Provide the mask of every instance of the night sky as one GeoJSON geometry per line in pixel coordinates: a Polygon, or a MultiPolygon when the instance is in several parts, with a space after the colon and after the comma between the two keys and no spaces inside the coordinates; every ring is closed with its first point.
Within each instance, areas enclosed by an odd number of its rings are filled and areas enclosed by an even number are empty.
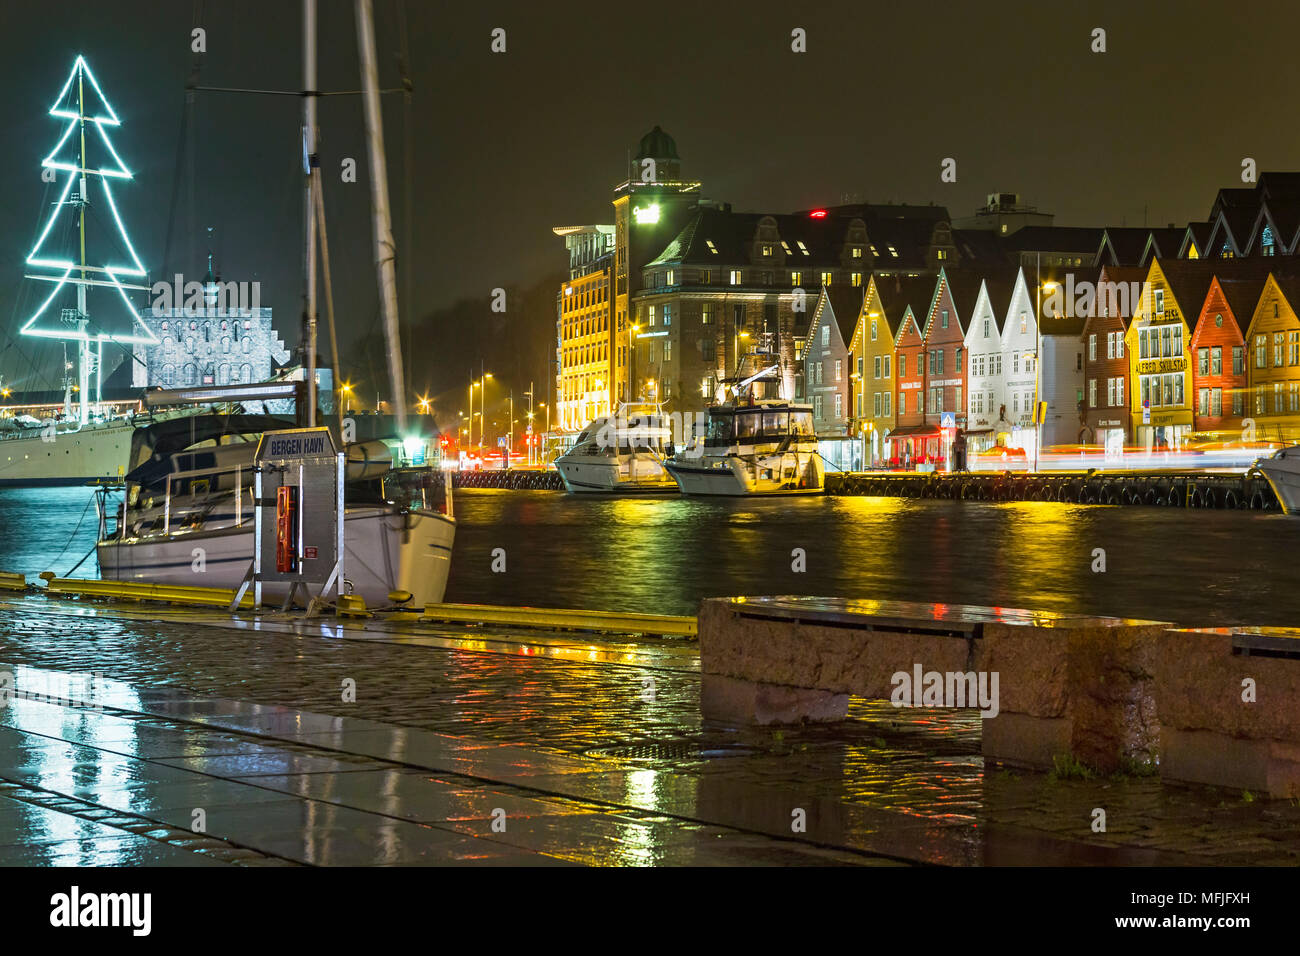
{"type": "MultiPolygon", "coordinates": [[[[945,203],[953,216],[968,215],[993,191],[1015,191],[1065,225],[1155,225],[1205,218],[1217,188],[1239,184],[1242,157],[1256,158],[1260,169],[1300,169],[1300,133],[1293,116],[1300,69],[1293,51],[1300,15],[1294,3],[1052,3],[970,2],[800,4],[771,2],[668,4],[431,3],[407,0],[412,71],[413,243],[404,250],[403,96],[384,96],[391,187],[400,264],[413,263],[411,314],[417,319],[458,300],[537,280],[564,267],[563,243],[549,232],[553,225],[612,221],[609,197],[641,135],[657,123],[676,138],[685,174],[739,210],[787,211],[851,199],[945,203]],[[507,29],[507,53],[490,53],[490,30],[507,29]],[[957,159],[958,182],[940,183],[940,161],[957,159]],[[808,53],[790,52],[792,28],[807,30],[808,53]],[[1090,52],[1092,28],[1107,29],[1107,53],[1090,52]]],[[[0,368],[10,380],[30,374],[30,358],[57,376],[58,346],[12,338],[37,294],[20,276],[43,214],[39,163],[62,129],[46,112],[78,53],[85,55],[122,121],[113,141],[136,180],[115,191],[131,236],[155,279],[178,270],[202,277],[206,226],[216,227],[216,258],[226,280],[259,280],[282,335],[296,342],[301,291],[300,98],[200,93],[193,114],[194,152],[179,148],[194,22],[208,31],[200,84],[294,90],[301,88],[300,4],[283,0],[100,0],[6,0],[0,8],[0,111],[4,132],[0,154],[0,368]]],[[[321,104],[321,149],[341,336],[354,341],[378,327],[360,98],[330,97],[321,104]],[[345,185],[338,174],[343,157],[357,158],[359,182],[345,185]]],[[[352,90],[359,86],[352,3],[321,0],[321,89],[352,90]]],[[[398,0],[375,0],[381,86],[398,86],[398,0]]],[[[456,356],[458,370],[476,357],[456,356]]]]}

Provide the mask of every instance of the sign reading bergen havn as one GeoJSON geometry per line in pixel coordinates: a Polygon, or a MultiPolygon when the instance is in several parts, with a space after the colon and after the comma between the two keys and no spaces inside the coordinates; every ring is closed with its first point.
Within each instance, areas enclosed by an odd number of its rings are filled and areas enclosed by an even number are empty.
{"type": "Polygon", "coordinates": [[[261,457],[274,460],[314,457],[333,454],[332,443],[327,432],[314,430],[308,432],[275,434],[266,436],[266,448],[261,457]]]}

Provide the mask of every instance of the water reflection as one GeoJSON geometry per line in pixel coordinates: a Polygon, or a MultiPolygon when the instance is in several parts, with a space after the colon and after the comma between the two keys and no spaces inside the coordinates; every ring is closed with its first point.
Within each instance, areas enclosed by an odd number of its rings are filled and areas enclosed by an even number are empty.
{"type": "Polygon", "coordinates": [[[690,614],[703,596],[801,593],[872,599],[1014,607],[1194,623],[1293,623],[1300,618],[1300,591],[1287,585],[1290,556],[1300,544],[1300,522],[1280,515],[1202,510],[1090,507],[1044,502],[1001,503],[830,497],[731,500],[682,498],[632,499],[569,496],[548,492],[465,492],[458,499],[459,530],[447,600],[690,614]],[[492,574],[490,552],[498,546],[508,549],[509,574],[492,574]],[[806,572],[791,569],[794,548],[806,551],[806,572]],[[1095,549],[1105,550],[1105,572],[1093,571],[1095,549]]]}

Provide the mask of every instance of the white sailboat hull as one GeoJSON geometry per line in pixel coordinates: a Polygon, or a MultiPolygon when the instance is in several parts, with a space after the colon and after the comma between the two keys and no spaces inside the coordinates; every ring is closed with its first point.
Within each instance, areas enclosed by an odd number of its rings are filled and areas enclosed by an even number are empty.
{"type": "MultiPolygon", "coordinates": [[[[402,589],[413,594],[412,606],[443,602],[455,532],[455,520],[435,512],[418,510],[408,512],[376,506],[346,510],[344,578],[352,593],[360,594],[369,607],[388,605],[388,592],[402,589]]],[[[97,547],[102,579],[135,580],[153,583],[232,589],[239,587],[253,560],[254,543],[252,521],[236,527],[194,532],[179,531],[166,536],[103,540],[97,547]]],[[[267,583],[263,589],[264,599],[281,600],[289,586],[267,583]]]]}

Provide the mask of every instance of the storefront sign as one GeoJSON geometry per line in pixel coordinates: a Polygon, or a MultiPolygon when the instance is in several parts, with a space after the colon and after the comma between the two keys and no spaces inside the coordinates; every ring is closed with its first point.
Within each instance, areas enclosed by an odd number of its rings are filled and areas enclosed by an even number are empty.
{"type": "Polygon", "coordinates": [[[1183,356],[1166,358],[1142,360],[1138,362],[1137,370],[1139,374],[1150,374],[1180,372],[1185,371],[1185,360],[1183,356]]]}

